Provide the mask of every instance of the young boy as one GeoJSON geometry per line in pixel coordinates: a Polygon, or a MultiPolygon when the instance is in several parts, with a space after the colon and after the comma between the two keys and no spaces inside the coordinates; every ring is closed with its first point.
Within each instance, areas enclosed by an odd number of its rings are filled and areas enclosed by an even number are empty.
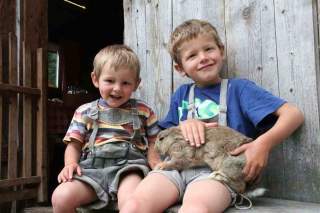
{"type": "Polygon", "coordinates": [[[138,184],[149,171],[149,164],[152,168],[158,160],[153,148],[155,139],[159,129],[156,116],[152,109],[139,100],[130,99],[131,95],[137,88],[140,82],[140,65],[136,54],[128,47],[124,45],[112,45],[101,50],[95,57],[93,64],[94,68],[91,76],[94,86],[98,88],[101,96],[99,100],[80,106],[76,111],[63,141],[67,144],[65,152],[65,165],[58,177],[59,186],[55,190],[52,196],[52,204],[55,213],[64,213],[75,212],[77,207],[85,205],[93,209],[99,209],[107,205],[109,201],[118,199],[119,210],[132,193],[138,184]]]}
{"type": "MultiPolygon", "coordinates": [[[[226,125],[250,137],[255,138],[253,142],[244,145],[232,151],[231,155],[237,155],[244,152],[246,159],[246,165],[243,172],[246,181],[250,182],[256,180],[267,163],[269,153],[274,146],[280,143],[302,124],[304,119],[302,113],[297,108],[259,87],[249,80],[241,79],[230,79],[224,90],[219,76],[224,60],[224,46],[219,37],[216,30],[210,23],[200,20],[189,20],[177,27],[172,34],[169,43],[169,51],[175,63],[175,69],[182,75],[187,76],[193,80],[195,84],[186,84],[177,89],[172,98],[169,111],[165,119],[158,124],[163,128],[168,128],[172,126],[180,126],[184,137],[192,146],[200,147],[204,142],[204,127],[217,125],[216,121],[226,115],[226,125]],[[225,96],[225,106],[223,102],[223,96],[225,96]]],[[[199,167],[178,172],[174,171],[152,171],[138,186],[133,195],[124,206],[121,212],[147,212],[161,212],[178,201],[183,201],[179,212],[198,212],[223,212],[226,208],[235,203],[236,193],[228,186],[208,177],[212,171],[207,167],[199,167]]]]}

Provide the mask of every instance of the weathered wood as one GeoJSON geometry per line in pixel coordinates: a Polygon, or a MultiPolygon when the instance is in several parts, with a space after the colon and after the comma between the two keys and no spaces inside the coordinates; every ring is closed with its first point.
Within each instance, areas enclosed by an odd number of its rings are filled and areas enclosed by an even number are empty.
{"type": "Polygon", "coordinates": [[[33,177],[21,178],[15,178],[0,180],[0,188],[7,188],[13,186],[18,186],[20,185],[40,183],[40,177],[36,176],[31,176],[33,177]]]}
{"type": "Polygon", "coordinates": [[[24,94],[26,95],[33,96],[37,97],[41,95],[41,90],[40,90],[36,88],[26,87],[22,86],[18,86],[10,84],[0,83],[0,94],[5,94],[9,95],[14,96],[18,93],[24,94]]]}
{"type": "MultiPolygon", "coordinates": [[[[316,82],[317,71],[315,65],[314,44],[313,17],[312,0],[305,0],[303,1],[296,0],[292,1],[275,1],[276,30],[278,65],[278,76],[280,96],[291,102],[296,104],[304,113],[306,122],[299,131],[298,131],[283,144],[284,172],[284,177],[279,184],[282,188],[283,195],[277,189],[271,188],[275,193],[275,197],[279,196],[288,199],[316,202],[320,202],[320,183],[319,179],[320,175],[320,158],[318,154],[320,150],[319,129],[319,94],[317,94],[317,80],[316,82]]],[[[277,180],[271,178],[269,186],[272,187],[277,180]]]]}
{"type": "MultiPolygon", "coordinates": [[[[23,129],[23,169],[22,173],[24,177],[28,177],[32,175],[31,170],[32,172],[32,129],[33,125],[32,118],[32,100],[29,96],[23,95],[23,129]]],[[[31,69],[31,54],[30,49],[26,47],[25,43],[23,41],[23,57],[23,85],[26,86],[31,87],[32,80],[31,77],[32,76],[31,69]]]]}
{"type": "MultiPolygon", "coordinates": [[[[18,145],[18,141],[17,134],[18,136],[17,127],[18,118],[17,109],[17,96],[12,96],[14,97],[10,98],[9,114],[8,123],[9,121],[8,130],[8,178],[16,178],[18,173],[17,153],[18,145]]],[[[16,55],[17,57],[16,48],[16,40],[13,34],[11,32],[9,35],[9,83],[15,85],[17,84],[17,66],[16,55]]]]}
{"type": "Polygon", "coordinates": [[[125,36],[125,42],[138,53],[141,64],[141,84],[136,93],[136,97],[143,99],[157,111],[159,115],[163,115],[168,106],[168,102],[171,92],[171,87],[163,89],[163,85],[172,85],[172,75],[170,58],[165,49],[167,37],[171,30],[171,25],[167,23],[171,21],[171,1],[128,1],[124,0],[124,11],[126,11],[124,20],[126,26],[136,26],[131,28],[125,28],[125,34],[129,36],[125,36]],[[162,17],[161,19],[157,18],[150,19],[145,17],[162,17]],[[158,70],[160,72],[154,72],[154,70],[158,70]],[[158,33],[160,29],[162,33],[158,33]],[[156,99],[153,97],[159,97],[156,99]]]}
{"type": "MultiPolygon", "coordinates": [[[[226,210],[225,213],[280,213],[318,213],[320,208],[320,204],[315,203],[301,202],[286,200],[279,199],[263,198],[257,198],[252,200],[253,206],[251,209],[243,210],[236,209],[235,207],[232,207],[226,210]]],[[[179,209],[179,205],[170,208],[165,212],[167,213],[177,213],[179,209]]]]}
{"type": "Polygon", "coordinates": [[[23,213],[53,213],[53,211],[52,207],[31,207],[29,208],[25,208],[23,211],[23,213]]]}
{"type": "MultiPolygon", "coordinates": [[[[18,122],[18,109],[17,96],[14,96],[9,99],[10,102],[8,112],[9,116],[8,117],[8,162],[7,173],[9,179],[17,177],[18,173],[18,143],[19,145],[18,136],[18,130],[17,126],[18,122]]],[[[17,41],[15,36],[11,33],[9,33],[9,61],[9,84],[17,85],[17,41]]],[[[14,198],[9,195],[2,200],[8,200],[15,201],[11,203],[11,210],[14,211],[16,210],[16,202],[14,198]]],[[[13,187],[14,192],[13,190],[12,194],[15,194],[17,189],[16,187],[13,187]]]]}
{"type": "Polygon", "coordinates": [[[37,88],[41,90],[42,94],[38,101],[38,107],[36,115],[37,119],[36,124],[37,133],[36,144],[36,153],[37,159],[36,172],[37,176],[41,176],[41,181],[40,185],[38,189],[38,202],[42,202],[47,200],[47,169],[48,169],[46,161],[47,153],[47,140],[46,136],[47,134],[46,115],[46,111],[47,97],[46,93],[47,83],[47,73],[45,72],[46,64],[46,60],[47,60],[45,52],[42,48],[37,48],[37,88]]]}
{"type": "Polygon", "coordinates": [[[13,191],[1,192],[2,197],[1,195],[0,203],[10,202],[11,201],[16,200],[14,201],[21,200],[25,200],[33,198],[37,196],[37,189],[35,188],[32,189],[25,189],[17,191],[13,191]]]}
{"type": "Polygon", "coordinates": [[[171,92],[172,79],[172,72],[170,68],[172,66],[170,58],[166,50],[167,44],[167,39],[170,34],[172,26],[171,0],[165,1],[155,0],[157,1],[148,1],[146,4],[146,17],[155,17],[151,19],[147,18],[146,21],[146,40],[147,44],[146,55],[146,72],[142,79],[145,83],[143,88],[145,93],[146,94],[140,97],[144,99],[147,97],[146,101],[152,105],[160,117],[161,116],[166,114],[166,110],[169,106],[169,102],[166,100],[170,100],[171,92]],[[157,72],[153,71],[157,70],[157,72]]]}
{"type": "MultiPolygon", "coordinates": [[[[0,34],[0,83],[2,83],[3,79],[3,50],[2,41],[2,37],[0,34]]],[[[2,170],[2,157],[3,139],[3,131],[0,131],[0,176],[1,178],[2,170]]],[[[4,97],[0,96],[0,129],[3,130],[3,98],[4,97]]]]}

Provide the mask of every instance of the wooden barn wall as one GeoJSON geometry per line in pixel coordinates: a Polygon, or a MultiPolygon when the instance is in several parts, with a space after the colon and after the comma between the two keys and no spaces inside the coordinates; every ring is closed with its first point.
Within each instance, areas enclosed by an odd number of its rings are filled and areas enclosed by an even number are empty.
{"type": "Polygon", "coordinates": [[[305,123],[298,131],[272,152],[263,182],[269,190],[268,196],[303,201],[320,202],[320,163],[319,102],[317,79],[319,74],[318,65],[318,32],[317,11],[318,5],[316,0],[223,0],[216,1],[208,0],[124,0],[125,28],[125,43],[132,47],[139,55],[142,66],[142,83],[136,95],[147,102],[155,108],[160,117],[164,116],[167,111],[172,91],[183,83],[188,82],[188,78],[180,78],[172,68],[172,62],[166,48],[166,44],[173,28],[185,20],[193,18],[200,18],[208,20],[216,27],[225,44],[227,57],[223,75],[230,77],[248,78],[275,94],[295,104],[305,113],[305,123]]]}

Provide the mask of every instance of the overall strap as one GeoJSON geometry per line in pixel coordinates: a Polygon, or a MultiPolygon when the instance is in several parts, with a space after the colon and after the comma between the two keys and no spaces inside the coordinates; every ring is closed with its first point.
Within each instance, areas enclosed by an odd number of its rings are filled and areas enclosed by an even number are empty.
{"type": "Polygon", "coordinates": [[[189,95],[188,99],[189,97],[188,104],[188,112],[187,116],[188,120],[190,118],[194,118],[195,116],[195,111],[194,94],[195,84],[192,84],[189,91],[189,95]]]}
{"type": "MultiPolygon", "coordinates": [[[[219,119],[218,121],[219,125],[223,126],[227,126],[227,95],[228,83],[228,79],[222,79],[221,84],[220,91],[219,110],[219,119]]],[[[189,94],[188,107],[188,111],[187,118],[194,118],[195,116],[195,109],[194,96],[195,84],[192,84],[190,88],[189,94]]]]}
{"type": "Polygon", "coordinates": [[[227,126],[227,97],[228,83],[228,79],[222,79],[220,91],[219,109],[219,119],[218,124],[222,126],[227,126]]]}
{"type": "Polygon", "coordinates": [[[89,138],[89,146],[88,144],[89,149],[93,151],[94,147],[95,140],[98,130],[98,119],[99,115],[98,104],[99,98],[98,100],[91,102],[90,110],[91,110],[88,116],[89,118],[93,120],[93,130],[89,138]]]}
{"type": "Polygon", "coordinates": [[[133,131],[133,136],[131,137],[131,141],[137,141],[142,142],[142,138],[140,130],[141,128],[141,122],[138,111],[136,101],[135,99],[132,99],[130,100],[131,104],[131,108],[133,127],[134,133],[133,131]]]}
{"type": "Polygon", "coordinates": [[[136,100],[132,99],[130,101],[131,106],[131,110],[129,112],[125,110],[116,108],[107,109],[106,111],[99,111],[98,108],[98,100],[91,103],[91,110],[88,116],[89,118],[93,120],[93,129],[91,134],[89,138],[89,149],[92,150],[94,149],[95,139],[99,128],[98,124],[98,120],[101,119],[102,121],[109,122],[115,125],[121,125],[127,123],[132,123],[134,132],[130,140],[130,142],[135,141],[142,141],[141,133],[140,128],[141,130],[141,120],[140,120],[136,104],[136,100]]]}

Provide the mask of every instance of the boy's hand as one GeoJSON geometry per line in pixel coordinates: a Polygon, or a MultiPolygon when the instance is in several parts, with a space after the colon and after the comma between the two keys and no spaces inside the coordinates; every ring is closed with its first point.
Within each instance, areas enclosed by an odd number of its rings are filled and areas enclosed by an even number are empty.
{"type": "Polygon", "coordinates": [[[186,141],[190,143],[191,147],[192,146],[200,147],[203,144],[205,143],[205,127],[215,127],[219,124],[215,123],[207,123],[194,119],[189,119],[180,123],[179,127],[180,127],[182,134],[186,141]]]}
{"type": "Polygon", "coordinates": [[[74,171],[77,175],[81,176],[81,169],[78,163],[71,163],[67,165],[61,170],[61,171],[58,176],[58,181],[59,183],[63,182],[72,181],[74,171]]]}
{"type": "Polygon", "coordinates": [[[261,145],[261,142],[259,145],[259,141],[256,140],[252,142],[241,146],[229,153],[232,155],[238,155],[244,152],[246,159],[246,164],[243,170],[243,173],[245,177],[245,181],[248,182],[254,182],[260,175],[262,171],[265,167],[267,165],[269,153],[268,149],[261,145]]]}

